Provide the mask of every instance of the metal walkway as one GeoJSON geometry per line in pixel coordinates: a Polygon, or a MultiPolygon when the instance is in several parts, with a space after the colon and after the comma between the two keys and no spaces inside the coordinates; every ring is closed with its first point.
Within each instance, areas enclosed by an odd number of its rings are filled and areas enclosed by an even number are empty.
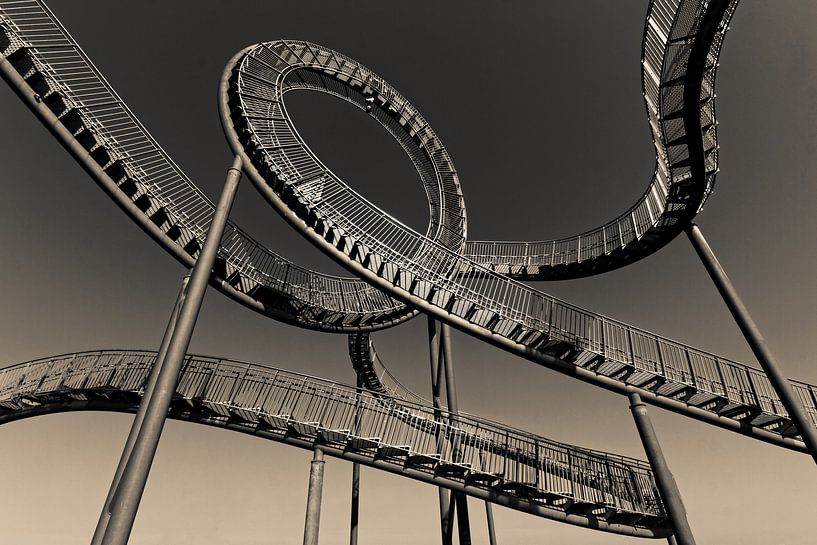
{"type": "MultiPolygon", "coordinates": [[[[465,242],[465,212],[458,179],[445,149],[423,118],[399,93],[367,68],[337,52],[307,42],[281,41],[258,45],[238,59],[225,105],[229,126],[235,122],[238,152],[244,154],[250,175],[278,210],[324,251],[366,281],[325,277],[281,260],[231,224],[223,244],[213,283],[221,290],[257,310],[293,324],[331,331],[354,331],[386,327],[412,317],[418,312],[384,294],[381,290],[489,342],[573,376],[618,392],[638,391],[645,401],[777,444],[800,450],[804,447],[766,377],[756,369],[581,309],[515,282],[490,268],[529,277],[529,269],[480,264],[458,253],[465,242]],[[366,201],[326,169],[296,134],[283,106],[283,93],[296,89],[318,89],[349,101],[375,118],[398,139],[418,166],[433,212],[427,236],[415,233],[366,201]],[[243,145],[258,152],[247,158],[243,145]]],[[[212,212],[212,205],[159,147],[42,2],[0,2],[1,47],[5,77],[91,174],[138,223],[186,265],[192,264],[212,212]]],[[[563,270],[603,270],[615,255],[629,261],[665,243],[698,211],[711,187],[716,168],[714,105],[715,66],[726,27],[737,2],[652,1],[647,18],[643,56],[644,87],[657,153],[656,174],[639,209],[649,207],[649,221],[634,213],[617,223],[618,238],[605,236],[604,246],[583,245],[573,253],[580,269],[563,262],[563,270]],[[705,140],[695,142],[695,127],[705,140]]],[[[792,382],[813,420],[817,421],[817,393],[811,385],[792,382]]]]}
{"type": "MultiPolygon", "coordinates": [[[[250,46],[232,58],[222,79],[221,116],[230,145],[248,175],[271,204],[297,231],[356,276],[346,279],[318,273],[287,262],[230,222],[223,238],[210,283],[239,302],[274,319],[315,330],[358,334],[397,325],[423,312],[488,343],[578,379],[731,430],[795,450],[807,449],[764,372],[594,313],[537,291],[518,281],[582,277],[618,268],[655,252],[689,226],[713,189],[718,160],[714,92],[717,63],[728,24],[739,0],[652,0],[648,8],[642,51],[642,86],[656,153],[656,167],[646,191],[628,211],[598,228],[566,239],[534,242],[468,241],[465,203],[456,170],[440,139],[416,109],[386,81],[360,63],[326,47],[298,40],[279,40],[250,46]],[[286,111],[285,93],[307,91],[328,93],[364,111],[396,139],[414,163],[429,202],[430,222],[425,234],[415,232],[373,205],[326,168],[300,137],[286,111]]],[[[665,518],[648,481],[627,488],[614,466],[652,478],[643,464],[552,442],[472,417],[459,417],[469,424],[461,429],[434,422],[432,409],[378,371],[378,360],[367,335],[350,336],[350,355],[368,393],[324,381],[246,364],[194,357],[187,361],[172,416],[227,427],[309,448],[318,440],[332,454],[539,515],[616,532],[647,536],[668,535],[665,518]],[[599,459],[618,461],[607,469],[595,469],[599,459]],[[461,444],[468,455],[454,455],[454,444],[461,444]],[[577,467],[574,455],[594,460],[577,467]]],[[[213,216],[214,205],[173,163],[41,0],[0,0],[0,73],[33,112],[91,176],[133,220],[185,266],[195,264],[213,216]]],[[[87,409],[134,410],[151,353],[105,352],[29,363],[2,371],[0,381],[5,421],[46,412],[87,409]]],[[[813,423],[817,426],[817,387],[790,381],[813,423]]]]}
{"type": "MultiPolygon", "coordinates": [[[[326,454],[450,489],[534,515],[611,532],[642,537],[661,537],[671,534],[649,465],[640,460],[574,447],[471,416],[459,416],[457,426],[451,426],[444,411],[442,421],[436,421],[432,407],[288,371],[252,364],[200,356],[188,356],[177,387],[170,417],[247,433],[307,449],[319,444],[326,454]]],[[[56,412],[91,410],[135,412],[148,374],[155,361],[156,352],[106,350],[63,355],[27,362],[0,370],[0,423],[56,412]]]]}
{"type": "MultiPolygon", "coordinates": [[[[236,153],[253,166],[245,169],[268,200],[296,229],[346,268],[392,295],[468,333],[531,360],[614,391],[640,393],[645,401],[733,430],[794,449],[805,450],[795,429],[765,375],[756,369],[622,323],[566,303],[495,272],[407,228],[367,201],[326,168],[301,140],[286,113],[282,95],[292,86],[340,88],[350,102],[394,118],[432,157],[440,151],[421,125],[413,124],[414,112],[402,96],[375,74],[339,53],[308,42],[279,41],[255,45],[237,54],[225,75],[222,115],[226,126],[235,128],[231,144],[236,153]]],[[[705,85],[705,67],[713,62],[713,48],[735,4],[713,2],[700,9],[671,21],[684,21],[701,30],[701,36],[684,27],[684,39],[675,38],[680,28],[670,27],[664,35],[672,49],[672,63],[662,72],[675,74],[678,88],[667,96],[684,96],[689,81],[698,81],[701,92],[695,95],[695,121],[703,123],[697,104],[712,102],[712,85],[705,85]],[[698,74],[680,73],[681,67],[694,68],[696,50],[708,58],[698,74]]],[[[692,138],[682,136],[689,121],[682,114],[691,110],[685,104],[657,112],[665,138],[684,143],[685,152],[663,156],[675,185],[669,195],[691,195],[710,184],[711,170],[703,161],[696,175],[692,138]]],[[[813,419],[817,423],[817,395],[811,385],[791,382],[813,419]]],[[[647,27],[656,27],[652,10],[647,27]]],[[[700,156],[714,157],[703,148],[700,156]]]]}

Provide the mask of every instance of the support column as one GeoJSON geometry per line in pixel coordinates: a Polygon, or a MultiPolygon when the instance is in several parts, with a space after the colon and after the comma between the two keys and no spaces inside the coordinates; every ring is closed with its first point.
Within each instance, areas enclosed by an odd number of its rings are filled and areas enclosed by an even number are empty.
{"type": "MultiPolygon", "coordinates": [[[[433,318],[428,316],[428,329],[432,386],[432,398],[435,421],[439,422],[442,420],[441,397],[442,367],[439,360],[440,350],[440,334],[438,322],[433,318]]],[[[451,522],[451,512],[449,500],[449,492],[440,486],[438,489],[441,524],[441,535],[442,545],[451,545],[452,541],[451,522]]],[[[437,442],[438,452],[440,452],[442,436],[437,434],[437,442]]]]}
{"type": "Polygon", "coordinates": [[[687,229],[687,235],[739,327],[762,368],[800,434],[809,452],[817,463],[817,429],[806,412],[801,401],[797,397],[768,347],[759,330],[715,255],[696,224],[691,224],[687,229]]]}
{"type": "MultiPolygon", "coordinates": [[[[358,545],[359,503],[360,464],[353,462],[352,471],[351,503],[350,518],[350,545],[358,545]]],[[[359,407],[356,407],[353,429],[355,434],[358,433],[360,417],[359,407]]],[[[356,385],[358,389],[362,388],[362,382],[358,374],[356,385]]]]}
{"type": "Polygon", "coordinates": [[[497,543],[494,520],[492,510],[492,504],[486,501],[485,504],[486,515],[488,532],[489,536],[489,545],[496,545],[497,543]]]}
{"type": "MultiPolygon", "coordinates": [[[[458,426],[458,404],[450,336],[450,328],[447,324],[441,323],[441,336],[442,358],[440,364],[444,366],[447,402],[451,426],[458,426]]],[[[468,512],[467,497],[460,493],[453,493],[457,509],[457,520],[460,545],[471,545],[470,528],[470,521],[468,512]]],[[[455,458],[459,456],[459,445],[456,441],[453,448],[455,458]]]]}
{"type": "Polygon", "coordinates": [[[181,370],[203,300],[226,223],[238,186],[241,175],[241,159],[237,156],[228,172],[223,190],[209,229],[206,240],[193,269],[186,296],[169,343],[164,363],[158,374],[155,388],[145,412],[145,417],[136,439],[130,456],[111,505],[111,516],[102,541],[102,545],[126,545],[129,538],[139,505],[181,370]]]}
{"type": "Polygon", "coordinates": [[[123,473],[130,457],[136,439],[141,429],[147,407],[153,394],[159,373],[163,365],[172,334],[175,329],[180,310],[184,300],[190,276],[186,275],[182,281],[181,287],[171,313],[171,317],[164,333],[156,359],[145,382],[143,396],[131,427],[112,482],[90,545],[100,545],[106,528],[110,519],[110,513],[111,505],[123,473]]]}
{"type": "Polygon", "coordinates": [[[629,398],[631,411],[649,462],[653,471],[662,501],[672,523],[675,538],[678,545],[697,545],[688,523],[686,513],[678,487],[665,459],[656,434],[650,419],[647,413],[646,406],[637,393],[630,393],[629,398]]]}
{"type": "Polygon", "coordinates": [[[358,530],[359,508],[359,492],[360,470],[360,465],[354,462],[352,473],[352,486],[351,509],[350,536],[350,545],[357,545],[358,541],[358,530]]]}
{"type": "Polygon", "coordinates": [[[315,448],[313,454],[313,458],[311,462],[308,489],[308,493],[305,520],[303,545],[317,545],[318,541],[320,520],[320,515],[324,469],[324,456],[323,451],[319,448],[315,448]]]}

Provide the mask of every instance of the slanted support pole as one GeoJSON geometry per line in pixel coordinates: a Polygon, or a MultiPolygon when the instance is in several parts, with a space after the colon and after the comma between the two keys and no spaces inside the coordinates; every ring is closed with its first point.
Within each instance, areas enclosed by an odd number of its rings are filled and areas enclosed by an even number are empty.
{"type": "MultiPolygon", "coordinates": [[[[441,327],[441,335],[442,357],[440,364],[444,366],[447,402],[449,413],[449,419],[452,427],[457,427],[459,422],[458,403],[450,335],[450,326],[443,323],[441,327]]],[[[459,493],[454,493],[457,512],[457,520],[459,540],[460,545],[471,545],[470,522],[466,495],[459,493]]],[[[456,462],[459,455],[459,444],[455,441],[453,451],[456,462]]]]}
{"type": "Polygon", "coordinates": [[[813,459],[817,462],[817,429],[792,389],[790,384],[768,347],[762,335],[711,248],[697,225],[691,224],[686,230],[688,237],[730,311],[787,412],[795,425],[813,459]]]}
{"type": "Polygon", "coordinates": [[[190,276],[186,275],[182,281],[181,287],[174,304],[170,319],[163,336],[155,361],[145,382],[143,397],[133,421],[122,453],[90,545],[100,545],[106,528],[110,519],[111,504],[124,471],[143,423],[147,407],[153,394],[159,373],[163,365],[170,340],[175,329],[181,307],[183,303],[190,276]]]}
{"type": "Polygon", "coordinates": [[[631,411],[649,462],[652,468],[663,504],[670,518],[678,545],[697,545],[688,523],[686,513],[678,487],[665,459],[646,407],[638,393],[630,393],[629,398],[631,411]]]}
{"type": "Polygon", "coordinates": [[[226,223],[236,194],[241,174],[241,159],[236,157],[227,174],[225,184],[208,232],[206,240],[193,269],[185,298],[169,343],[164,363],[159,372],[154,390],[145,411],[145,416],[111,505],[111,514],[101,545],[126,545],[130,535],[171,402],[208,284],[226,223]]]}
{"type": "Polygon", "coordinates": [[[485,505],[487,524],[488,533],[489,537],[489,545],[495,545],[497,544],[494,520],[492,510],[492,504],[486,501],[485,505]]]}
{"type": "MultiPolygon", "coordinates": [[[[440,363],[440,332],[439,323],[433,318],[429,316],[427,321],[428,325],[429,346],[430,352],[430,367],[432,383],[432,399],[435,421],[441,422],[442,418],[441,403],[441,386],[443,369],[440,363]]],[[[440,486],[438,490],[441,526],[441,539],[442,545],[452,545],[451,518],[451,512],[449,498],[449,492],[440,486]]],[[[438,451],[441,451],[441,444],[442,436],[438,434],[437,439],[438,451]]]]}
{"type": "Polygon", "coordinates": [[[310,467],[307,502],[304,531],[303,545],[317,545],[319,532],[323,477],[324,473],[324,456],[323,451],[319,448],[315,448],[313,452],[313,456],[310,467]]]}

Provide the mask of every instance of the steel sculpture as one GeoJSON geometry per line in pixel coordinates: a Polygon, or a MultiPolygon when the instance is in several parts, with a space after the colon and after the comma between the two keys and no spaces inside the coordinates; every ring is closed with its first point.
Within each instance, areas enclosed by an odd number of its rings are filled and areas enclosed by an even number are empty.
{"type": "MultiPolygon", "coordinates": [[[[185,359],[169,412],[170,417],[251,434],[310,450],[319,445],[324,455],[341,458],[462,493],[534,515],[623,534],[645,537],[662,537],[670,533],[650,465],[639,460],[567,445],[473,416],[460,415],[456,427],[448,421],[449,412],[442,410],[443,420],[436,419],[434,407],[280,369],[236,361],[189,355],[185,359]],[[453,445],[456,439],[459,447],[455,456],[453,445]]],[[[0,423],[56,412],[94,410],[137,411],[144,385],[156,360],[156,352],[108,350],[55,356],[0,369],[0,423]]]]}
{"type": "MultiPolygon", "coordinates": [[[[314,451],[317,465],[325,453],[439,486],[443,542],[453,529],[452,498],[465,494],[533,514],[608,531],[694,544],[677,490],[645,412],[645,402],[771,443],[817,456],[817,387],[785,379],[693,220],[711,194],[718,168],[714,82],[721,47],[738,0],[651,0],[647,13],[642,50],[642,86],[656,153],[656,165],[648,189],[628,211],[600,227],[566,239],[531,242],[467,241],[466,209],[456,169],[438,137],[410,102],[373,71],[336,51],[307,41],[281,40],[248,46],[229,61],[221,82],[219,108],[227,139],[236,157],[233,174],[246,173],[270,204],[302,235],[356,276],[342,279],[296,266],[258,243],[221,213],[159,146],[44,3],[38,0],[0,0],[0,74],[88,173],[137,224],[194,273],[177,319],[172,317],[161,355],[127,352],[82,354],[25,364],[0,371],[0,421],[65,410],[99,409],[134,411],[145,396],[98,526],[105,544],[126,542],[165,415],[261,435],[314,451]],[[644,463],[562,445],[457,412],[452,356],[440,339],[437,321],[552,369],[628,397],[656,478],[644,463]],[[581,277],[624,266],[654,252],[686,230],[760,360],[764,372],[571,305],[518,282],[581,277]],[[415,166],[429,202],[430,222],[425,234],[412,231],[351,189],[317,158],[300,136],[286,112],[285,93],[304,91],[328,93],[364,111],[399,142],[415,166]],[[320,331],[350,333],[349,350],[361,390],[246,364],[184,356],[206,282],[253,310],[287,323],[320,331]],[[421,312],[429,316],[433,392],[430,404],[402,387],[383,370],[368,333],[404,322],[421,312]],[[441,401],[443,380],[448,401],[446,410],[441,401]]],[[[304,542],[316,541],[319,502],[310,501],[304,542]]],[[[467,514],[460,512],[461,539],[467,539],[467,514]]],[[[235,184],[227,181],[224,203],[230,202],[235,184]]],[[[353,511],[351,540],[356,541],[356,515],[353,511]]]]}

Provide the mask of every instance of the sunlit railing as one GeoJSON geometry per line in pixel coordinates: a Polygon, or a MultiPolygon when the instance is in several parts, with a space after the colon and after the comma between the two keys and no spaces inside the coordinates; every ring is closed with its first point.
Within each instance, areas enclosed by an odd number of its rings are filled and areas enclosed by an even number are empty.
{"type": "MultiPolygon", "coordinates": [[[[368,268],[382,277],[458,317],[534,348],[543,340],[561,340],[579,350],[694,389],[757,409],[761,413],[783,417],[788,416],[765,376],[760,371],[579,308],[505,277],[419,234],[385,214],[331,173],[300,139],[286,116],[270,130],[254,132],[250,145],[258,145],[277,170],[269,184],[281,184],[277,190],[287,199],[287,192],[322,224],[323,235],[345,253],[368,256],[368,268]],[[321,194],[301,191],[300,187],[309,187],[320,178],[321,194]],[[282,149],[280,142],[294,143],[282,149]]],[[[317,64],[320,58],[343,58],[343,63],[328,63],[325,68],[347,79],[358,79],[358,85],[374,89],[402,125],[415,115],[405,100],[384,81],[354,61],[307,42],[289,41],[261,44],[244,57],[239,68],[237,93],[246,119],[261,119],[271,106],[283,113],[281,88],[293,70],[317,64]],[[252,72],[253,63],[275,67],[274,79],[266,80],[264,74],[254,74],[252,94],[242,95],[246,74],[252,72]],[[262,97],[257,88],[264,85],[266,90],[262,97]]],[[[666,33],[674,52],[672,67],[663,69],[677,75],[684,64],[683,50],[688,53],[690,40],[676,39],[679,32],[694,32],[701,5],[685,2],[684,26],[666,33]]],[[[814,387],[797,383],[793,384],[814,418],[814,387]]],[[[663,139],[678,139],[678,124],[674,124],[672,135],[664,134],[663,139]]],[[[685,177],[685,166],[672,176],[685,177]]],[[[712,93],[706,84],[702,93],[712,93]]]]}
{"type": "MultiPolygon", "coordinates": [[[[14,48],[27,47],[34,58],[37,67],[58,90],[69,107],[79,111],[88,129],[87,138],[92,138],[108,150],[111,164],[119,160],[135,184],[133,199],[149,194],[149,204],[143,211],[145,221],[157,213],[167,215],[168,224],[176,225],[179,230],[167,244],[174,244],[193,256],[204,239],[214,211],[214,204],[181,170],[149,133],[48,8],[41,2],[34,0],[0,0],[0,20],[8,29],[14,48]]],[[[229,221],[219,254],[229,266],[242,274],[235,284],[237,291],[250,294],[256,285],[268,287],[290,298],[303,316],[293,315],[294,319],[313,318],[323,310],[346,314],[389,314],[391,318],[403,305],[358,279],[335,277],[300,267],[269,250],[233,223],[229,221]]]]}
{"type": "MultiPolygon", "coordinates": [[[[294,428],[304,435],[322,436],[390,452],[402,452],[402,458],[418,460],[418,465],[448,465],[502,480],[507,490],[525,488],[527,494],[550,494],[630,512],[661,516],[664,510],[657,496],[653,476],[647,463],[630,458],[574,447],[467,415],[459,415],[453,425],[444,410],[442,420],[436,420],[433,407],[406,400],[389,398],[319,378],[252,364],[199,356],[188,356],[176,388],[178,396],[207,408],[212,414],[264,423],[273,428],[294,428]]],[[[155,360],[155,352],[113,350],[69,354],[29,362],[0,370],[0,410],[12,411],[48,403],[60,396],[67,399],[86,399],[91,392],[140,391],[155,360]]]]}

